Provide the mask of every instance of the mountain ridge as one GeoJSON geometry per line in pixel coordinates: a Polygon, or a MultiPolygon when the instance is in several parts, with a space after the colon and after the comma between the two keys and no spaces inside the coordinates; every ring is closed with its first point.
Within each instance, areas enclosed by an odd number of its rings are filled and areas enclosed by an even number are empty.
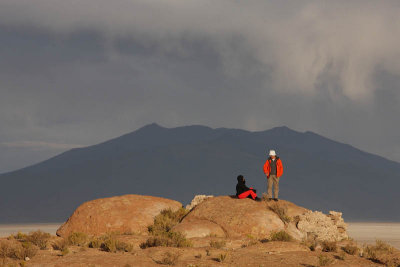
{"type": "Polygon", "coordinates": [[[284,126],[276,127],[263,131],[249,131],[237,129],[218,128],[196,125],[168,128],[153,123],[134,131],[91,146],[72,149],[37,164],[0,175],[2,185],[0,192],[0,222],[63,221],[79,203],[96,198],[130,193],[147,194],[175,199],[184,203],[190,201],[195,194],[234,194],[235,178],[238,174],[242,174],[247,178],[248,182],[261,192],[266,190],[266,179],[262,172],[262,165],[267,157],[266,153],[271,148],[275,148],[283,160],[285,171],[281,181],[281,196],[309,207],[326,211],[328,209],[344,210],[346,219],[391,221],[400,219],[399,208],[394,206],[393,200],[400,200],[395,188],[400,185],[400,164],[356,148],[350,145],[335,141],[312,132],[299,132],[284,126]],[[369,211],[358,208],[365,204],[371,205],[369,211]]]}

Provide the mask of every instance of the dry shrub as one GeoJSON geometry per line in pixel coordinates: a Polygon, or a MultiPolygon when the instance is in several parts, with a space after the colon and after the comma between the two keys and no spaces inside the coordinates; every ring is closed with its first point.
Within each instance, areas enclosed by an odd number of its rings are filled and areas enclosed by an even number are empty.
{"type": "Polygon", "coordinates": [[[187,214],[188,210],[182,208],[174,212],[170,209],[167,209],[160,212],[160,214],[155,217],[153,225],[149,226],[148,230],[151,235],[146,241],[139,246],[143,248],[159,246],[185,247],[189,247],[192,246],[191,242],[185,238],[185,236],[181,233],[171,231],[172,228],[181,221],[183,217],[187,214]]]}
{"type": "Polygon", "coordinates": [[[68,248],[69,244],[68,240],[67,240],[63,238],[64,239],[60,239],[56,241],[52,244],[53,249],[55,250],[59,250],[61,251],[65,249],[66,248],[68,248]]]}
{"type": "Polygon", "coordinates": [[[337,243],[333,241],[324,241],[324,243],[323,241],[321,245],[322,247],[322,251],[327,252],[336,252],[337,250],[337,243]]]}
{"type": "Polygon", "coordinates": [[[68,254],[69,253],[70,253],[69,249],[70,248],[66,247],[65,248],[61,250],[61,255],[64,256],[68,254]]]}
{"type": "Polygon", "coordinates": [[[317,239],[315,235],[310,235],[312,236],[307,236],[307,238],[304,238],[301,243],[302,244],[309,248],[311,251],[315,251],[316,248],[318,244],[317,239]]]}
{"type": "Polygon", "coordinates": [[[75,232],[71,234],[70,234],[67,239],[70,245],[84,246],[87,244],[88,240],[88,235],[84,233],[79,232],[75,232]]]}
{"type": "Polygon", "coordinates": [[[14,259],[23,260],[27,257],[32,258],[36,255],[39,248],[30,242],[25,241],[20,243],[18,242],[3,241],[5,240],[1,241],[0,242],[0,257],[4,259],[5,258],[10,258],[14,259]]]}
{"type": "Polygon", "coordinates": [[[333,259],[325,255],[322,255],[322,254],[318,256],[319,267],[320,266],[325,266],[329,265],[333,263],[333,259]]]}
{"type": "Polygon", "coordinates": [[[163,257],[160,261],[156,261],[156,263],[160,264],[169,265],[175,265],[177,262],[181,254],[177,253],[166,252],[163,257]]]}
{"type": "Polygon", "coordinates": [[[48,242],[51,236],[49,233],[41,232],[43,231],[37,230],[39,231],[32,232],[24,238],[28,241],[39,247],[42,250],[46,249],[47,247],[48,242]]]}
{"type": "Polygon", "coordinates": [[[168,232],[166,233],[161,235],[153,236],[147,239],[146,242],[142,243],[140,246],[142,249],[150,247],[164,246],[165,247],[190,247],[193,245],[192,244],[189,239],[188,241],[182,233],[176,232],[168,232]]]}
{"type": "MultiPolygon", "coordinates": [[[[101,250],[114,253],[118,251],[126,252],[130,252],[133,250],[133,246],[132,244],[117,240],[114,235],[109,234],[102,237],[102,240],[100,246],[101,250]]],[[[98,244],[97,242],[96,246],[98,244]]]]}
{"type": "Polygon", "coordinates": [[[16,233],[18,234],[12,235],[8,238],[13,238],[20,241],[22,240],[26,240],[27,235],[21,232],[16,233]]]}
{"type": "Polygon", "coordinates": [[[96,237],[92,239],[91,239],[88,244],[88,247],[91,248],[100,248],[102,243],[102,240],[96,237]]]}
{"type": "Polygon", "coordinates": [[[270,241],[282,241],[289,242],[293,240],[293,238],[286,232],[282,230],[283,231],[271,232],[270,237],[270,241]]]}
{"type": "Polygon", "coordinates": [[[222,262],[221,263],[225,261],[227,257],[227,254],[220,254],[220,256],[219,254],[217,258],[214,259],[218,262],[222,262]]]}
{"type": "Polygon", "coordinates": [[[365,257],[374,262],[384,264],[387,266],[400,266],[400,258],[396,257],[396,249],[388,244],[380,240],[376,240],[376,244],[374,245],[369,245],[364,248],[365,257]]]}
{"type": "Polygon", "coordinates": [[[155,217],[153,225],[149,226],[148,230],[150,234],[156,235],[159,233],[169,232],[175,225],[179,223],[182,219],[188,212],[185,208],[181,208],[176,211],[175,212],[170,209],[166,209],[161,211],[160,214],[155,217]]]}
{"type": "Polygon", "coordinates": [[[342,250],[348,254],[351,255],[355,255],[358,251],[359,250],[357,246],[355,245],[347,244],[346,246],[342,247],[342,250]]]}
{"type": "Polygon", "coordinates": [[[292,220],[291,219],[287,214],[287,208],[284,206],[278,204],[278,203],[274,203],[270,205],[269,208],[271,210],[278,215],[278,216],[284,223],[288,223],[292,220]]]}
{"type": "Polygon", "coordinates": [[[220,249],[226,246],[226,242],[223,240],[219,240],[221,241],[211,241],[210,243],[210,247],[217,248],[215,249],[220,249]]]}

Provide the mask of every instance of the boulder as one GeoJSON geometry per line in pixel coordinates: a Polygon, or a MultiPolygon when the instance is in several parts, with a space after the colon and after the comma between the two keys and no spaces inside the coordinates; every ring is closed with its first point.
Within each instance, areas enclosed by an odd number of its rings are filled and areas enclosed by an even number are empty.
{"type": "Polygon", "coordinates": [[[207,220],[200,220],[196,219],[194,220],[186,220],[179,224],[175,226],[172,230],[172,231],[184,233],[187,238],[200,237],[226,237],[225,233],[221,227],[217,224],[207,220]]]}
{"type": "Polygon", "coordinates": [[[265,238],[269,235],[271,231],[285,230],[285,225],[275,212],[270,210],[264,201],[259,202],[249,199],[239,199],[228,196],[219,196],[217,197],[208,198],[199,204],[182,220],[181,225],[176,226],[174,230],[181,232],[191,237],[203,237],[211,234],[222,235],[221,228],[226,237],[239,237],[249,235],[258,238],[265,238]],[[196,228],[198,230],[192,230],[196,228]]]}
{"type": "Polygon", "coordinates": [[[299,216],[297,224],[297,228],[303,233],[307,236],[311,236],[315,238],[320,241],[339,241],[348,238],[346,230],[347,226],[344,222],[342,218],[342,213],[336,212],[331,211],[329,215],[326,215],[321,212],[317,211],[307,211],[306,213],[299,216]]]}
{"type": "Polygon", "coordinates": [[[99,199],[86,202],[79,206],[69,218],[57,231],[57,236],[65,237],[74,232],[80,232],[92,235],[100,235],[111,232],[147,233],[147,227],[152,224],[155,216],[159,214],[161,210],[171,208],[169,209],[176,210],[182,207],[182,204],[176,201],[158,197],[137,195],[125,195],[99,199]]]}

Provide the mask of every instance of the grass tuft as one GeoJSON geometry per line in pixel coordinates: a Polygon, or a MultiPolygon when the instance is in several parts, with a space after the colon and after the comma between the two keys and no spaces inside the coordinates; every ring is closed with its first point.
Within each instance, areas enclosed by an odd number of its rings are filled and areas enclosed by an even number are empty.
{"type": "Polygon", "coordinates": [[[388,244],[380,240],[376,240],[376,244],[374,245],[369,245],[364,248],[364,257],[374,262],[384,264],[387,266],[400,266],[400,260],[395,254],[396,249],[388,244]]]}
{"type": "Polygon", "coordinates": [[[156,261],[156,263],[166,265],[175,265],[177,262],[181,254],[177,253],[166,252],[163,257],[160,261],[156,261]]]}
{"type": "Polygon", "coordinates": [[[289,242],[293,240],[293,238],[286,232],[282,230],[283,231],[271,232],[270,237],[270,241],[282,241],[289,242]]]}
{"type": "Polygon", "coordinates": [[[87,244],[88,240],[88,235],[84,233],[78,232],[74,232],[68,236],[68,241],[70,245],[83,246],[84,246],[87,244]]]}
{"type": "Polygon", "coordinates": [[[274,203],[270,205],[269,204],[269,209],[271,210],[278,215],[278,216],[284,223],[288,223],[291,222],[291,218],[287,215],[287,208],[284,206],[277,204],[279,203],[274,203]]]}
{"type": "Polygon", "coordinates": [[[210,241],[210,247],[217,248],[215,249],[220,249],[226,246],[226,242],[223,240],[219,241],[210,241]]]}
{"type": "Polygon", "coordinates": [[[357,253],[359,250],[357,246],[355,245],[347,244],[346,246],[342,247],[342,250],[348,254],[350,255],[354,255],[357,254],[357,253]]]}
{"type": "Polygon", "coordinates": [[[160,214],[155,217],[153,225],[149,226],[148,230],[151,236],[144,242],[139,246],[144,249],[144,248],[160,246],[175,247],[188,247],[192,246],[191,242],[185,238],[185,236],[181,233],[172,231],[172,228],[181,221],[188,211],[184,207],[174,212],[170,209],[167,209],[160,212],[160,214]]]}
{"type": "Polygon", "coordinates": [[[318,256],[319,267],[320,266],[325,266],[329,265],[333,263],[333,259],[325,255],[322,255],[322,254],[318,256]]]}
{"type": "Polygon", "coordinates": [[[327,252],[336,252],[337,250],[337,243],[333,241],[325,241],[321,243],[322,249],[322,251],[327,252]]]}

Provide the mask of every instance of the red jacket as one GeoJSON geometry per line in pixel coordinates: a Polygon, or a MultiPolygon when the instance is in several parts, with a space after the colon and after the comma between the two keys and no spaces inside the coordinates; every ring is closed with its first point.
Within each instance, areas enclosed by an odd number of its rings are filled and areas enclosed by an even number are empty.
{"type": "MultiPolygon", "coordinates": [[[[277,177],[280,177],[283,173],[283,167],[282,162],[279,157],[276,157],[276,161],[277,173],[277,177]]],[[[269,179],[270,171],[270,160],[273,160],[270,158],[268,158],[263,167],[264,172],[267,176],[269,179]]]]}

